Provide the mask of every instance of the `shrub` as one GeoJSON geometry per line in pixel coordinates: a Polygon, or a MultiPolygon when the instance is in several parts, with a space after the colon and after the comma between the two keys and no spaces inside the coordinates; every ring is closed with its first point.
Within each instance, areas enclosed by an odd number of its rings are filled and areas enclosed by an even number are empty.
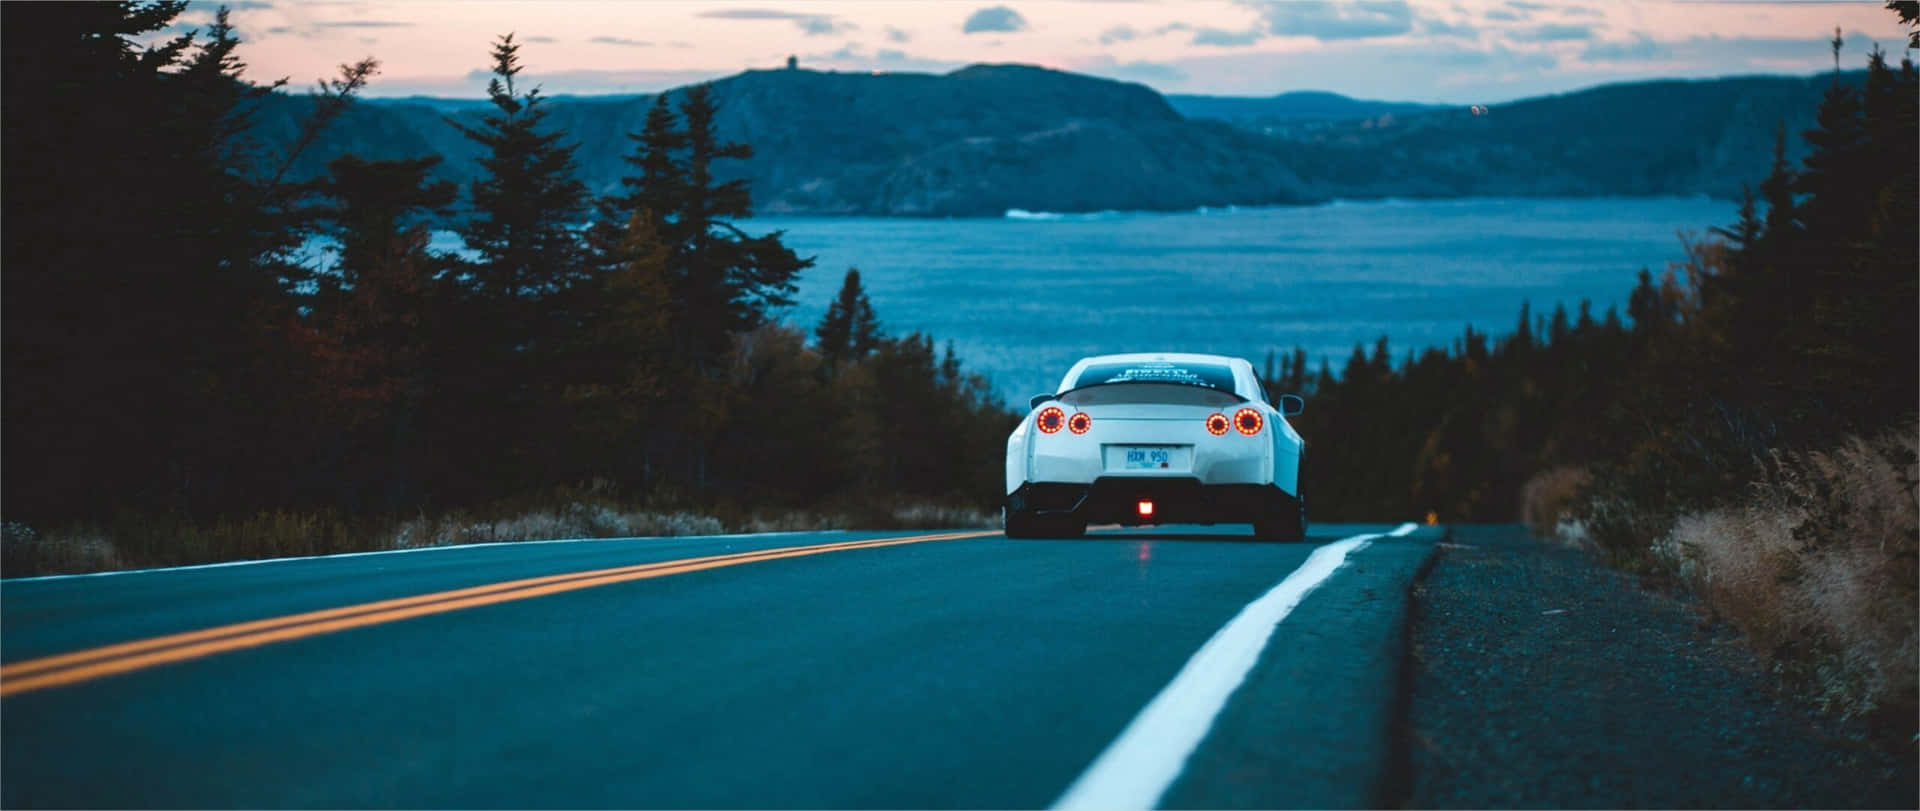
{"type": "Polygon", "coordinates": [[[43,535],[24,524],[10,521],[0,525],[0,573],[8,578],[53,573],[82,573],[113,570],[125,567],[118,549],[103,534],[93,531],[82,531],[43,535]]]}
{"type": "Polygon", "coordinates": [[[1822,708],[1847,717],[1869,717],[1899,728],[1905,737],[1914,733],[1917,682],[1916,563],[1920,558],[1920,440],[1913,425],[1869,439],[1851,437],[1831,452],[1772,454],[1744,504],[1683,514],[1653,546],[1653,553],[1691,585],[1713,612],[1737,625],[1783,674],[1822,708]]]}
{"type": "Polygon", "coordinates": [[[1580,492],[1592,478],[1585,469],[1563,467],[1552,468],[1532,476],[1522,488],[1521,501],[1522,521],[1529,526],[1537,537],[1550,537],[1558,534],[1564,521],[1570,518],[1577,503],[1580,492]]]}

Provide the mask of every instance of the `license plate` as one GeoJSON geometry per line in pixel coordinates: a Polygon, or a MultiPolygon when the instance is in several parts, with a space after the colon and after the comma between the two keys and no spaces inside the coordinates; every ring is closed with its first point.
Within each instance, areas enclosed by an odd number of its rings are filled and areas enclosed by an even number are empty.
{"type": "Polygon", "coordinates": [[[1146,446],[1144,447],[1122,447],[1113,449],[1113,454],[1121,464],[1116,467],[1126,470],[1170,470],[1178,463],[1174,447],[1164,447],[1146,446]]]}

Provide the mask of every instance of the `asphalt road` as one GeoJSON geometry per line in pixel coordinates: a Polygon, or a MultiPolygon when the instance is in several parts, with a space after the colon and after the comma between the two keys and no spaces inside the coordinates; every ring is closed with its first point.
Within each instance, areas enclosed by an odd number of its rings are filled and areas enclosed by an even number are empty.
{"type": "Polygon", "coordinates": [[[1408,581],[1431,552],[1435,529],[1335,544],[1394,526],[1315,526],[1309,544],[1253,543],[1244,527],[1171,527],[1096,532],[1081,541],[1010,541],[994,533],[877,544],[848,542],[921,538],[929,533],[830,533],[508,544],[0,583],[0,804],[11,807],[1044,807],[1073,798],[1099,805],[1355,807],[1381,804],[1396,776],[1391,739],[1408,581]],[[1162,766],[1169,771],[1157,791],[1126,782],[1162,766]]]}

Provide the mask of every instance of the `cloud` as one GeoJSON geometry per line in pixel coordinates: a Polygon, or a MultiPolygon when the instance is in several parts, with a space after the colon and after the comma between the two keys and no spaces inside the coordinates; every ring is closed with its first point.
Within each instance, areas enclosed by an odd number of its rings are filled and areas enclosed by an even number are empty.
{"type": "Polygon", "coordinates": [[[860,44],[849,42],[834,51],[804,54],[799,57],[802,67],[821,62],[830,69],[869,72],[912,72],[945,73],[962,67],[963,63],[917,56],[898,49],[882,48],[869,56],[860,44]]]}
{"type": "Polygon", "coordinates": [[[1418,27],[1422,34],[1434,37],[1447,37],[1469,39],[1476,39],[1479,34],[1479,29],[1467,22],[1455,23],[1449,23],[1441,20],[1430,18],[1423,18],[1419,23],[1418,27]]]}
{"type": "Polygon", "coordinates": [[[1178,84],[1187,78],[1186,72],[1171,64],[1142,61],[1120,62],[1110,55],[1102,54],[1090,59],[1079,60],[1070,67],[1077,71],[1110,78],[1154,84],[1178,84]]]}
{"type": "Polygon", "coordinates": [[[1432,68],[1457,68],[1498,72],[1550,70],[1558,65],[1559,59],[1552,54],[1539,51],[1515,50],[1497,45],[1489,49],[1460,48],[1451,46],[1435,49],[1425,49],[1417,53],[1396,53],[1389,56],[1393,61],[1414,63],[1432,68]]]}
{"type": "Polygon", "coordinates": [[[1324,41],[1365,39],[1395,36],[1410,33],[1413,27],[1414,12],[1405,0],[1364,0],[1352,3],[1338,3],[1321,0],[1294,2],[1287,0],[1241,0],[1257,9],[1268,30],[1276,36],[1305,36],[1324,41]]]}
{"type": "Polygon", "coordinates": [[[1192,26],[1183,22],[1172,22],[1155,28],[1151,33],[1152,36],[1160,36],[1174,32],[1183,32],[1192,30],[1192,26]]]}
{"type": "Polygon", "coordinates": [[[1644,32],[1633,32],[1632,39],[1623,42],[1607,41],[1593,41],[1581,53],[1581,60],[1592,62],[1611,62],[1644,61],[1666,58],[1672,52],[1666,45],[1657,42],[1644,32]]]}
{"type": "Polygon", "coordinates": [[[1537,26],[1508,32],[1508,36],[1515,42],[1534,43],[1574,41],[1583,41],[1592,40],[1596,34],[1594,26],[1582,24],[1543,24],[1537,26]]]}
{"type": "Polygon", "coordinates": [[[1516,22],[1525,19],[1527,15],[1522,13],[1504,9],[1496,9],[1488,11],[1484,15],[1485,19],[1492,21],[1509,22],[1516,22]]]}
{"type": "Polygon", "coordinates": [[[1016,32],[1024,30],[1028,27],[1027,22],[1018,12],[1007,6],[995,6],[980,9],[970,14],[962,26],[963,33],[968,34],[987,32],[1016,32]]]}
{"type": "Polygon", "coordinates": [[[1117,42],[1134,40],[1139,34],[1131,25],[1121,24],[1108,29],[1099,35],[1099,42],[1104,45],[1109,45],[1117,42]]]}
{"type": "Polygon", "coordinates": [[[547,44],[557,42],[555,38],[548,36],[529,36],[524,39],[525,42],[547,44]]]}
{"type": "Polygon", "coordinates": [[[912,37],[910,33],[904,30],[890,26],[885,27],[885,35],[889,41],[899,43],[905,43],[910,41],[912,37]]]}
{"type": "Polygon", "coordinates": [[[589,39],[590,43],[614,45],[628,47],[652,47],[653,43],[647,41],[643,41],[626,38],[610,36],[596,36],[589,39]]]}
{"type": "Polygon", "coordinates": [[[863,58],[860,47],[856,44],[849,42],[833,52],[810,54],[805,58],[811,61],[820,61],[843,62],[863,58]]]}
{"type": "MultiPolygon", "coordinates": [[[[720,78],[731,71],[655,70],[636,69],[632,70],[574,70],[521,75],[528,88],[537,83],[544,95],[569,94],[651,93],[720,78]]],[[[385,77],[370,88],[370,95],[388,96],[431,95],[474,98],[485,96],[485,81],[493,77],[490,69],[475,69],[463,77],[385,77]]]]}
{"type": "Polygon", "coordinates": [[[414,27],[416,23],[401,21],[373,20],[348,20],[346,21],[325,21],[313,23],[314,28],[327,29],[362,29],[395,28],[414,27]]]}
{"type": "Polygon", "coordinates": [[[265,34],[294,36],[306,39],[331,38],[338,32],[380,29],[416,28],[417,23],[394,20],[339,20],[337,21],[313,21],[298,25],[279,25],[264,29],[265,34]]]}
{"type": "Polygon", "coordinates": [[[270,10],[275,7],[274,3],[260,0],[228,0],[213,5],[217,6],[223,5],[234,11],[270,10]]]}
{"type": "Polygon", "coordinates": [[[769,9],[748,8],[744,9],[726,9],[702,12],[696,16],[713,19],[752,20],[777,20],[793,22],[806,36],[821,36],[838,34],[858,29],[858,25],[838,20],[835,16],[769,9]]]}
{"type": "Polygon", "coordinates": [[[1212,28],[1201,28],[1195,33],[1191,44],[1224,47],[1244,47],[1254,44],[1264,37],[1264,32],[1257,28],[1240,31],[1236,31],[1212,28]]]}

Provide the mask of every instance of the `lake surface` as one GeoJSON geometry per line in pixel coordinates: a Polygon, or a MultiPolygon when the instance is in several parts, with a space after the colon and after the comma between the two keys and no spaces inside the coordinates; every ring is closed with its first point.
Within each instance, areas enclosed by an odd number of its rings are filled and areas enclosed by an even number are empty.
{"type": "Polygon", "coordinates": [[[1315,367],[1326,357],[1337,375],[1354,345],[1389,336],[1397,360],[1410,349],[1451,345],[1466,325],[1503,335],[1513,330],[1522,301],[1531,301],[1535,315],[1548,315],[1559,301],[1575,314],[1580,299],[1591,300],[1596,320],[1612,305],[1623,309],[1639,268],[1659,271],[1682,256],[1678,230],[1699,232],[1734,220],[1733,204],[1700,198],[1646,199],[1497,199],[1343,202],[1311,207],[1244,208],[1185,213],[1024,214],[1001,219],[759,218],[740,225],[750,233],[784,229],[788,246],[818,262],[802,277],[796,303],[784,317],[809,329],[817,324],[850,266],[859,268],[877,315],[890,335],[921,331],[954,345],[966,368],[985,374],[1010,404],[1051,389],[1074,360],[1090,354],[1168,350],[1239,355],[1262,365],[1267,352],[1306,348],[1315,367]]]}

